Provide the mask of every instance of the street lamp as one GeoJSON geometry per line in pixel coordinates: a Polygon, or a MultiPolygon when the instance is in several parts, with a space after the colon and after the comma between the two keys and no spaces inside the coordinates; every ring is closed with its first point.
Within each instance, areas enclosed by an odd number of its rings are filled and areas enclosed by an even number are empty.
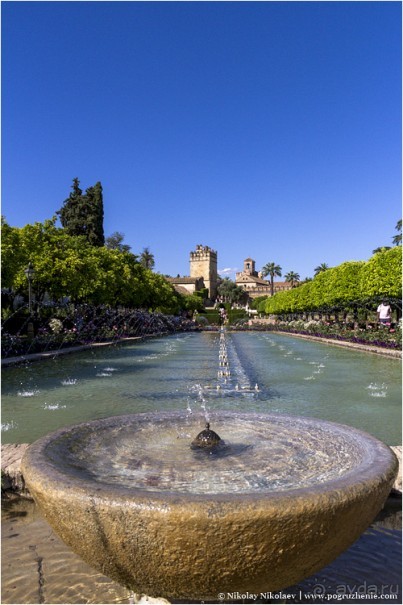
{"type": "Polygon", "coordinates": [[[29,312],[31,315],[32,311],[32,280],[35,272],[32,264],[30,260],[27,268],[24,271],[28,281],[29,304],[29,312]]]}

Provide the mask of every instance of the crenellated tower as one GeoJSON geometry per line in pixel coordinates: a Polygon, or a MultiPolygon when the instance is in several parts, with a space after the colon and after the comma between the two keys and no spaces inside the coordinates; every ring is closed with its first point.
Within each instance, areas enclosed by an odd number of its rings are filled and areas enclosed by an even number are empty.
{"type": "Polygon", "coordinates": [[[209,299],[214,300],[217,295],[217,252],[213,250],[208,246],[197,245],[195,251],[190,252],[190,277],[196,278],[197,277],[203,277],[205,285],[209,292],[209,299]]]}

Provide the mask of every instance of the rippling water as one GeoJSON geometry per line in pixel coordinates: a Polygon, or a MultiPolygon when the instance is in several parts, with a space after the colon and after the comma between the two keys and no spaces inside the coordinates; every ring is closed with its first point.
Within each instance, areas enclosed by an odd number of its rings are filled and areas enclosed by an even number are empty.
{"type": "MultiPolygon", "coordinates": [[[[9,604],[22,603],[26,604],[37,603],[71,604],[86,603],[129,603],[128,591],[90,568],[55,535],[32,502],[20,500],[12,503],[3,502],[2,521],[2,567],[1,602],[9,604]]],[[[295,597],[281,600],[278,596],[264,599],[260,594],[256,602],[305,603],[401,603],[401,530],[400,501],[390,500],[381,515],[354,545],[321,571],[295,586],[282,590],[295,597]],[[360,596],[352,598],[356,592],[360,596]]],[[[228,596],[224,602],[244,603],[248,600],[239,598],[232,599],[228,596]]]]}
{"type": "Polygon", "coordinates": [[[130,413],[175,409],[190,410],[195,414],[211,409],[284,413],[317,417],[351,425],[371,433],[390,445],[401,444],[401,362],[397,360],[271,333],[229,333],[225,339],[230,376],[219,376],[224,367],[219,365],[220,335],[216,333],[192,333],[161,338],[99,350],[87,351],[25,366],[4,369],[2,379],[2,438],[4,443],[29,442],[60,427],[102,417],[130,413]]]}

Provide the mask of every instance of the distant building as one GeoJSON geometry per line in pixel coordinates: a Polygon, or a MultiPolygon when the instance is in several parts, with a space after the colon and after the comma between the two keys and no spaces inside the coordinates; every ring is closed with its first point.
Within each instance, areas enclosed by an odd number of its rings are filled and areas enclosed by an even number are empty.
{"type": "Polygon", "coordinates": [[[202,277],[197,278],[187,277],[181,277],[179,276],[175,278],[169,277],[166,278],[168,282],[172,284],[177,291],[182,294],[187,295],[192,294],[205,288],[204,281],[202,277]]]}
{"type": "MultiPolygon", "coordinates": [[[[236,284],[246,290],[250,298],[256,298],[260,296],[271,296],[271,286],[270,281],[263,279],[260,272],[259,274],[255,269],[255,261],[250,258],[244,259],[244,268],[242,272],[236,273],[236,278],[235,280],[236,284]]],[[[287,290],[291,289],[291,284],[287,282],[274,282],[274,293],[283,290],[287,290]]]]}
{"type": "MultiPolygon", "coordinates": [[[[190,276],[178,276],[174,278],[170,277],[166,278],[180,294],[190,295],[207,287],[209,300],[214,301],[217,297],[217,285],[218,281],[217,262],[217,252],[213,250],[208,246],[197,245],[196,250],[190,252],[190,276]]],[[[271,296],[271,285],[269,280],[262,278],[261,273],[258,273],[255,268],[255,261],[250,258],[244,259],[244,268],[242,272],[237,272],[235,281],[237,285],[242,287],[248,294],[250,298],[255,298],[261,296],[271,296]]],[[[287,290],[291,289],[291,284],[287,282],[274,282],[274,293],[283,290],[287,290]]]]}
{"type": "Polygon", "coordinates": [[[217,283],[218,279],[217,266],[217,252],[213,250],[208,246],[197,245],[195,251],[190,252],[190,276],[171,278],[166,278],[175,288],[179,292],[183,294],[192,294],[205,288],[208,288],[208,297],[213,301],[217,296],[217,283]]]}

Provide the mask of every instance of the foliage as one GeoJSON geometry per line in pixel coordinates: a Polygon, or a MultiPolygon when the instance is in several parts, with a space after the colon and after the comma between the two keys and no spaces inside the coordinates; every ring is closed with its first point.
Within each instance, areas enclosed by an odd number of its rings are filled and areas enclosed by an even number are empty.
{"type": "Polygon", "coordinates": [[[103,246],[105,242],[104,236],[103,221],[104,216],[102,186],[100,182],[87,189],[85,195],[83,195],[78,178],[73,179],[72,191],[67,199],[63,202],[63,206],[57,213],[60,217],[61,224],[68,235],[79,236],[84,236],[88,243],[94,246],[103,246]]]}
{"type": "Polygon", "coordinates": [[[217,325],[219,324],[220,316],[219,311],[214,309],[215,310],[206,310],[199,314],[199,318],[203,318],[203,317],[207,320],[209,324],[217,325]]]}
{"type": "Polygon", "coordinates": [[[402,243],[402,219],[399,219],[399,220],[397,223],[395,228],[398,232],[398,234],[394,236],[392,240],[394,245],[401,245],[402,243]]]}
{"type": "Polygon", "coordinates": [[[298,284],[300,281],[300,275],[297,273],[293,271],[289,271],[284,277],[285,281],[291,284],[292,289],[293,288],[298,285],[298,284]]]}
{"type": "Polygon", "coordinates": [[[204,310],[203,297],[199,296],[199,292],[195,292],[195,293],[191,295],[187,295],[183,296],[182,305],[182,309],[192,313],[195,311],[200,312],[204,310]]]}
{"type": "Polygon", "coordinates": [[[380,296],[397,297],[401,296],[402,280],[401,282],[402,268],[402,250],[400,245],[387,250],[382,250],[370,258],[363,269],[360,276],[360,288],[363,297],[370,297],[376,295],[380,296]]]}
{"type": "Polygon", "coordinates": [[[228,318],[229,322],[230,325],[234,324],[240,321],[241,320],[247,320],[248,316],[245,310],[241,309],[231,309],[228,314],[228,318]]]}
{"type": "Polygon", "coordinates": [[[315,276],[324,271],[328,270],[329,268],[329,266],[325,263],[321,263],[321,264],[317,266],[314,270],[314,274],[315,276]]]}
{"type": "MultiPolygon", "coordinates": [[[[35,328],[35,335],[33,339],[27,337],[27,322],[20,322],[17,331],[15,322],[8,321],[3,325],[2,346],[2,357],[7,357],[88,344],[105,340],[118,342],[123,338],[190,330],[194,330],[194,323],[183,317],[164,315],[154,312],[150,313],[143,310],[119,308],[114,309],[106,305],[97,306],[85,304],[81,305],[70,305],[66,307],[40,308],[33,321],[35,328]]],[[[20,320],[24,319],[21,312],[20,320]]]]}
{"type": "MultiPolygon", "coordinates": [[[[258,296],[260,297],[256,297],[250,300],[249,305],[251,309],[254,309],[259,310],[260,308],[261,303],[265,303],[267,299],[267,296],[258,296]]],[[[262,307],[261,312],[264,312],[264,308],[263,309],[262,307]]]]}
{"type": "Polygon", "coordinates": [[[29,261],[20,246],[19,235],[18,230],[10,226],[6,221],[5,217],[2,216],[1,223],[1,263],[2,285],[3,288],[11,288],[13,285],[15,275],[19,267],[26,263],[25,266],[27,266],[29,261]]]}
{"type": "Polygon", "coordinates": [[[230,304],[242,301],[245,297],[245,290],[239,286],[237,286],[235,282],[226,277],[220,281],[218,285],[217,290],[219,297],[230,304]]]}
{"type": "Polygon", "coordinates": [[[208,288],[203,288],[199,290],[194,292],[194,295],[198,297],[203,301],[208,299],[208,288]]]}
{"type": "Polygon", "coordinates": [[[131,248],[129,245],[122,243],[124,238],[124,234],[116,231],[111,234],[110,236],[105,239],[105,246],[110,249],[115,249],[124,252],[129,252],[131,248]]]}
{"type": "Polygon", "coordinates": [[[265,326],[265,329],[297,334],[319,337],[334,340],[351,342],[359,344],[364,344],[386,348],[397,349],[401,348],[402,338],[401,321],[395,326],[390,328],[382,327],[372,324],[363,325],[352,328],[350,324],[343,322],[332,322],[316,320],[305,321],[299,320],[291,321],[279,321],[269,326],[265,326]]]}
{"type": "Polygon", "coordinates": [[[153,255],[148,247],[144,247],[146,248],[143,248],[143,252],[141,253],[139,261],[142,266],[147,269],[153,269],[155,265],[155,260],[153,255]]]}
{"type": "Polygon", "coordinates": [[[186,308],[185,298],[175,292],[174,288],[161,276],[153,273],[138,263],[135,256],[128,251],[91,246],[84,236],[71,236],[63,229],[56,227],[56,218],[20,228],[10,227],[4,220],[2,228],[2,256],[3,286],[12,289],[15,294],[27,295],[28,285],[24,271],[31,260],[35,271],[32,283],[32,287],[36,302],[44,301],[45,293],[53,302],[67,297],[74,302],[86,302],[94,304],[121,305],[137,308],[161,309],[165,312],[177,312],[182,308],[186,308]]]}
{"type": "Polygon", "coordinates": [[[271,292],[271,296],[273,296],[274,292],[274,278],[275,276],[279,276],[279,278],[282,274],[282,269],[280,266],[273,262],[269,262],[262,268],[261,273],[263,277],[270,275],[271,292]]]}
{"type": "Polygon", "coordinates": [[[401,293],[402,252],[400,247],[395,247],[388,250],[383,250],[372,257],[367,262],[361,261],[346,262],[336,267],[319,272],[312,281],[307,282],[292,290],[280,292],[258,304],[258,311],[272,314],[295,313],[302,313],[316,310],[327,311],[336,309],[341,310],[366,304],[371,298],[374,305],[381,296],[391,297],[398,299],[401,293]]]}

